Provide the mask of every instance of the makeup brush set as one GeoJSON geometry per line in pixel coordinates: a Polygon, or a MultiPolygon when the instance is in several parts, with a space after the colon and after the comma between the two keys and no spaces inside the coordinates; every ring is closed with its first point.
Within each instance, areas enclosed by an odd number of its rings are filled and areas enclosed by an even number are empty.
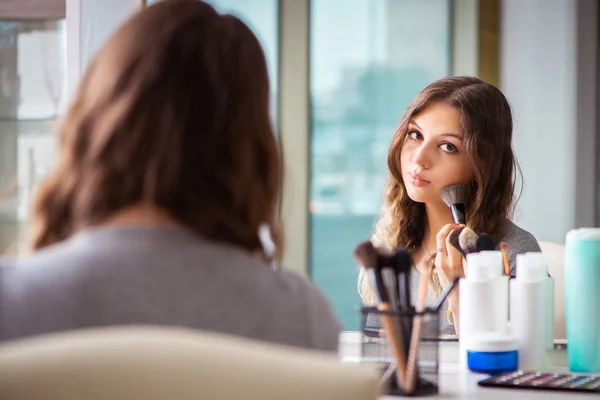
{"type": "Polygon", "coordinates": [[[429,331],[435,331],[428,339],[438,339],[438,318],[442,303],[457,283],[457,279],[444,290],[434,304],[428,307],[425,303],[429,278],[429,272],[421,273],[416,304],[411,304],[410,277],[412,266],[412,258],[409,252],[403,249],[391,253],[376,247],[368,240],[357,245],[354,256],[365,272],[374,294],[376,307],[362,308],[363,315],[377,316],[383,329],[379,334],[389,345],[393,360],[395,374],[386,374],[390,384],[389,394],[408,395],[437,393],[437,342],[433,357],[429,356],[430,366],[419,371],[419,351],[422,347],[423,333],[428,323],[429,331]]]}

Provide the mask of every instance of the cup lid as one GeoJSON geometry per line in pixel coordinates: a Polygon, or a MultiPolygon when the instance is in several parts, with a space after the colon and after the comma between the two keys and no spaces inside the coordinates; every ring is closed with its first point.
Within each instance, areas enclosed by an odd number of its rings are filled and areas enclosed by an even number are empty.
{"type": "Polygon", "coordinates": [[[483,333],[476,334],[466,340],[466,347],[468,351],[483,352],[499,352],[514,351],[518,350],[518,341],[515,336],[507,333],[491,332],[483,333]]]}
{"type": "Polygon", "coordinates": [[[538,282],[544,280],[548,275],[548,265],[546,257],[541,253],[536,253],[531,252],[517,255],[516,276],[517,281],[534,282],[538,282]]]}
{"type": "Polygon", "coordinates": [[[573,241],[600,241],[600,228],[595,228],[587,227],[583,228],[573,229],[568,232],[566,236],[566,243],[573,241]]]}

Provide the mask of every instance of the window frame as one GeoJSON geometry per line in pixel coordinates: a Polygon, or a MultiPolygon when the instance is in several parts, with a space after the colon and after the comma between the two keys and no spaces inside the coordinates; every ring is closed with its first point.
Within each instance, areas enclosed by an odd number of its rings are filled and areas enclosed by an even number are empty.
{"type": "Polygon", "coordinates": [[[66,15],[66,7],[65,0],[3,0],[0,4],[0,20],[6,21],[11,20],[19,20],[23,21],[30,20],[55,20],[64,19],[66,15]]]}

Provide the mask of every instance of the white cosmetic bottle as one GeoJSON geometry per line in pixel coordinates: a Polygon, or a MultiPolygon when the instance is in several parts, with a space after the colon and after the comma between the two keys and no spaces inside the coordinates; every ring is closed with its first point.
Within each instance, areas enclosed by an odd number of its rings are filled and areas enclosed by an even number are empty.
{"type": "Polygon", "coordinates": [[[534,262],[543,265],[543,269],[545,273],[546,287],[546,305],[547,309],[546,320],[546,350],[554,350],[554,290],[554,280],[548,273],[548,261],[545,255],[540,252],[527,252],[526,256],[535,261],[534,262]]]}
{"type": "Polygon", "coordinates": [[[467,254],[467,261],[466,276],[459,281],[459,360],[462,367],[467,368],[467,356],[468,344],[475,335],[486,333],[505,333],[507,329],[508,311],[508,281],[506,277],[502,277],[502,254],[498,252],[482,252],[467,254]]]}
{"type": "Polygon", "coordinates": [[[519,369],[528,370],[544,370],[546,363],[546,353],[548,338],[547,328],[550,315],[550,307],[548,303],[548,293],[550,285],[548,283],[547,264],[544,258],[536,255],[526,254],[517,255],[516,278],[511,281],[511,290],[510,315],[512,332],[517,339],[519,348],[519,369]]]}

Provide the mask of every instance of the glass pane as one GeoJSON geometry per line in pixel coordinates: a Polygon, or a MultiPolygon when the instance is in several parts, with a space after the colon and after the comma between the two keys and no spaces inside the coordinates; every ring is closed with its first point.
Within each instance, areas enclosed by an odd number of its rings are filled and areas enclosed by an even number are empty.
{"type": "Polygon", "coordinates": [[[31,194],[49,169],[54,155],[55,141],[51,133],[52,125],[65,100],[66,86],[66,39],[65,20],[57,21],[0,21],[0,225],[0,254],[13,256],[18,254],[23,248],[23,239],[28,218],[31,194]]]}
{"type": "Polygon", "coordinates": [[[387,152],[395,127],[408,103],[427,83],[450,74],[450,0],[311,0],[310,86],[312,107],[310,203],[311,219],[311,277],[325,292],[346,329],[357,330],[361,303],[357,290],[358,269],[352,255],[354,246],[371,235],[381,204],[383,187],[387,177],[387,152]]]}
{"type": "MultiPolygon", "coordinates": [[[[264,50],[270,77],[271,101],[271,114],[276,127],[277,110],[278,60],[278,0],[204,0],[213,6],[218,12],[231,14],[237,17],[250,27],[259,40],[264,50]]],[[[147,4],[155,3],[161,0],[147,0],[147,4]]]]}

